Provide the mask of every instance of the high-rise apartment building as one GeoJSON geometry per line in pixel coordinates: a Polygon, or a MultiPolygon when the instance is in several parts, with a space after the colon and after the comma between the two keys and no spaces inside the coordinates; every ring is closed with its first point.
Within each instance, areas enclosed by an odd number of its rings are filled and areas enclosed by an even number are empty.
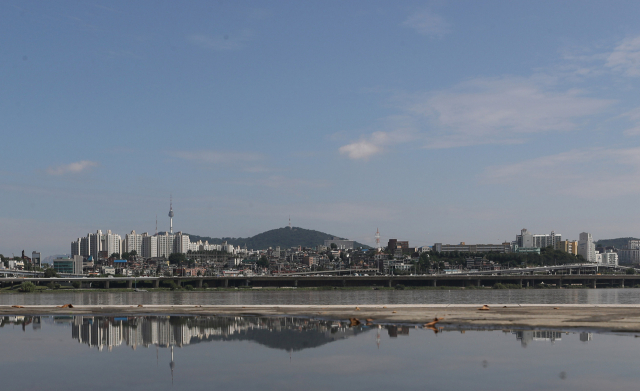
{"type": "Polygon", "coordinates": [[[115,253],[119,255],[123,252],[121,251],[122,243],[121,235],[112,233],[109,229],[103,237],[103,246],[102,250],[107,252],[108,256],[115,253]]]}
{"type": "Polygon", "coordinates": [[[125,237],[124,244],[123,248],[125,253],[126,252],[130,253],[135,250],[138,255],[142,255],[142,238],[143,238],[141,234],[136,234],[134,229],[130,234],[126,234],[125,237]]]}
{"type": "Polygon", "coordinates": [[[188,235],[183,234],[182,232],[178,232],[175,236],[174,252],[177,253],[181,253],[185,254],[188,252],[190,243],[190,239],[188,235]]]}
{"type": "Polygon", "coordinates": [[[156,235],[157,241],[157,257],[167,257],[174,252],[174,247],[175,235],[165,232],[164,234],[160,234],[156,235]]]}
{"type": "Polygon", "coordinates": [[[579,234],[578,249],[578,255],[580,255],[588,262],[593,263],[597,262],[596,258],[595,245],[593,242],[592,237],[593,236],[589,233],[584,232],[579,234]]]}
{"type": "Polygon", "coordinates": [[[151,236],[146,233],[142,233],[142,241],[141,256],[145,258],[153,258],[158,257],[158,240],[157,236],[151,236]]]}
{"type": "Polygon", "coordinates": [[[103,239],[103,235],[101,230],[97,230],[96,234],[91,234],[91,233],[87,235],[88,249],[88,255],[94,257],[92,258],[97,259],[99,254],[102,250],[103,239]]]}

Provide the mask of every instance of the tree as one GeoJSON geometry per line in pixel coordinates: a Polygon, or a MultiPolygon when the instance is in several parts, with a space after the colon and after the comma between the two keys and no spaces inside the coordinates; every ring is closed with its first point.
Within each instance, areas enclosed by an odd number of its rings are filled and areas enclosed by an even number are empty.
{"type": "Polygon", "coordinates": [[[330,248],[333,250],[337,249],[337,244],[335,243],[331,243],[330,248]]]}
{"type": "Polygon", "coordinates": [[[130,256],[130,253],[128,252],[123,252],[121,255],[121,259],[129,260],[130,256]]]}
{"type": "Polygon", "coordinates": [[[257,262],[256,261],[257,266],[264,268],[265,268],[269,266],[269,262],[266,256],[264,255],[263,254],[257,262]]]}
{"type": "Polygon", "coordinates": [[[49,278],[58,277],[58,274],[56,270],[52,268],[49,268],[45,271],[44,276],[45,278],[49,278]]]}
{"type": "Polygon", "coordinates": [[[135,250],[131,250],[133,251],[129,252],[129,255],[132,256],[137,256],[137,251],[135,250]]]}
{"type": "Polygon", "coordinates": [[[26,281],[21,283],[20,290],[22,292],[31,292],[35,291],[36,287],[32,282],[26,281]]]}
{"type": "Polygon", "coordinates": [[[172,253],[171,255],[170,253],[169,260],[170,264],[176,264],[180,266],[182,265],[182,263],[186,261],[186,257],[185,254],[179,253],[172,253]]]}
{"type": "Polygon", "coordinates": [[[113,258],[117,259],[120,258],[120,254],[113,252],[115,253],[112,253],[110,257],[113,258]]]}
{"type": "Polygon", "coordinates": [[[74,281],[73,280],[72,285],[75,289],[79,289],[81,286],[81,282],[79,281],[74,281]]]}
{"type": "Polygon", "coordinates": [[[636,272],[635,268],[629,267],[631,268],[627,268],[625,273],[629,275],[633,275],[637,273],[636,272]]]}

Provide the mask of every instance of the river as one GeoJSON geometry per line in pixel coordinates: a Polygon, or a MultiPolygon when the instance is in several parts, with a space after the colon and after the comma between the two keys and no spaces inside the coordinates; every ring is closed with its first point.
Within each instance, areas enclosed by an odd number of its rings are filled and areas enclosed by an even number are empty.
{"type": "Polygon", "coordinates": [[[640,304],[640,289],[632,288],[623,289],[570,289],[474,290],[346,290],[323,291],[303,290],[265,290],[172,292],[168,291],[148,292],[105,292],[85,291],[23,294],[17,293],[0,294],[0,305],[59,305],[63,303],[71,303],[77,305],[260,305],[291,305],[367,304],[549,304],[640,304]]]}

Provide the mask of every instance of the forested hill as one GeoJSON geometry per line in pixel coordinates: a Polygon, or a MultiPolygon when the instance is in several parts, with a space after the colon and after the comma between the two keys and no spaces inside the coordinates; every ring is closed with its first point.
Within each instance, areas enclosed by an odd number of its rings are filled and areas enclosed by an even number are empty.
{"type": "Polygon", "coordinates": [[[609,247],[613,246],[614,247],[618,249],[620,249],[625,248],[623,247],[627,245],[628,240],[632,240],[637,238],[630,237],[626,237],[624,238],[606,239],[602,239],[595,242],[596,246],[609,247]]]}
{"type": "MultiPolygon", "coordinates": [[[[266,249],[270,247],[274,248],[279,246],[281,249],[298,246],[307,247],[314,247],[324,244],[324,240],[328,239],[339,238],[336,236],[317,231],[305,229],[297,227],[285,227],[267,231],[251,237],[243,238],[212,238],[189,234],[191,242],[195,242],[199,240],[207,241],[211,244],[219,244],[225,241],[235,246],[245,246],[249,249],[266,249]]],[[[354,246],[359,247],[370,248],[367,246],[355,241],[354,246]]]]}

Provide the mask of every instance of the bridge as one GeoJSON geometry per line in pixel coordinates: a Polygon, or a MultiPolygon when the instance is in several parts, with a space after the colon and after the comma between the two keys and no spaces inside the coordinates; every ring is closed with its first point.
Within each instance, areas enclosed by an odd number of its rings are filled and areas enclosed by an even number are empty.
{"type": "Polygon", "coordinates": [[[540,285],[560,288],[578,285],[594,288],[635,286],[640,285],[640,275],[614,274],[538,274],[534,272],[517,274],[505,273],[500,275],[474,274],[448,274],[405,276],[348,276],[322,276],[310,275],[282,276],[182,277],[64,277],[57,278],[23,277],[0,278],[0,286],[4,287],[30,281],[37,285],[42,285],[50,283],[70,284],[78,280],[84,288],[99,288],[103,289],[116,288],[151,288],[168,287],[173,283],[183,286],[189,284],[196,288],[208,287],[217,288],[250,287],[254,288],[283,287],[295,288],[314,287],[393,287],[400,284],[409,287],[473,287],[492,286],[497,283],[514,285],[525,288],[540,285]]]}

